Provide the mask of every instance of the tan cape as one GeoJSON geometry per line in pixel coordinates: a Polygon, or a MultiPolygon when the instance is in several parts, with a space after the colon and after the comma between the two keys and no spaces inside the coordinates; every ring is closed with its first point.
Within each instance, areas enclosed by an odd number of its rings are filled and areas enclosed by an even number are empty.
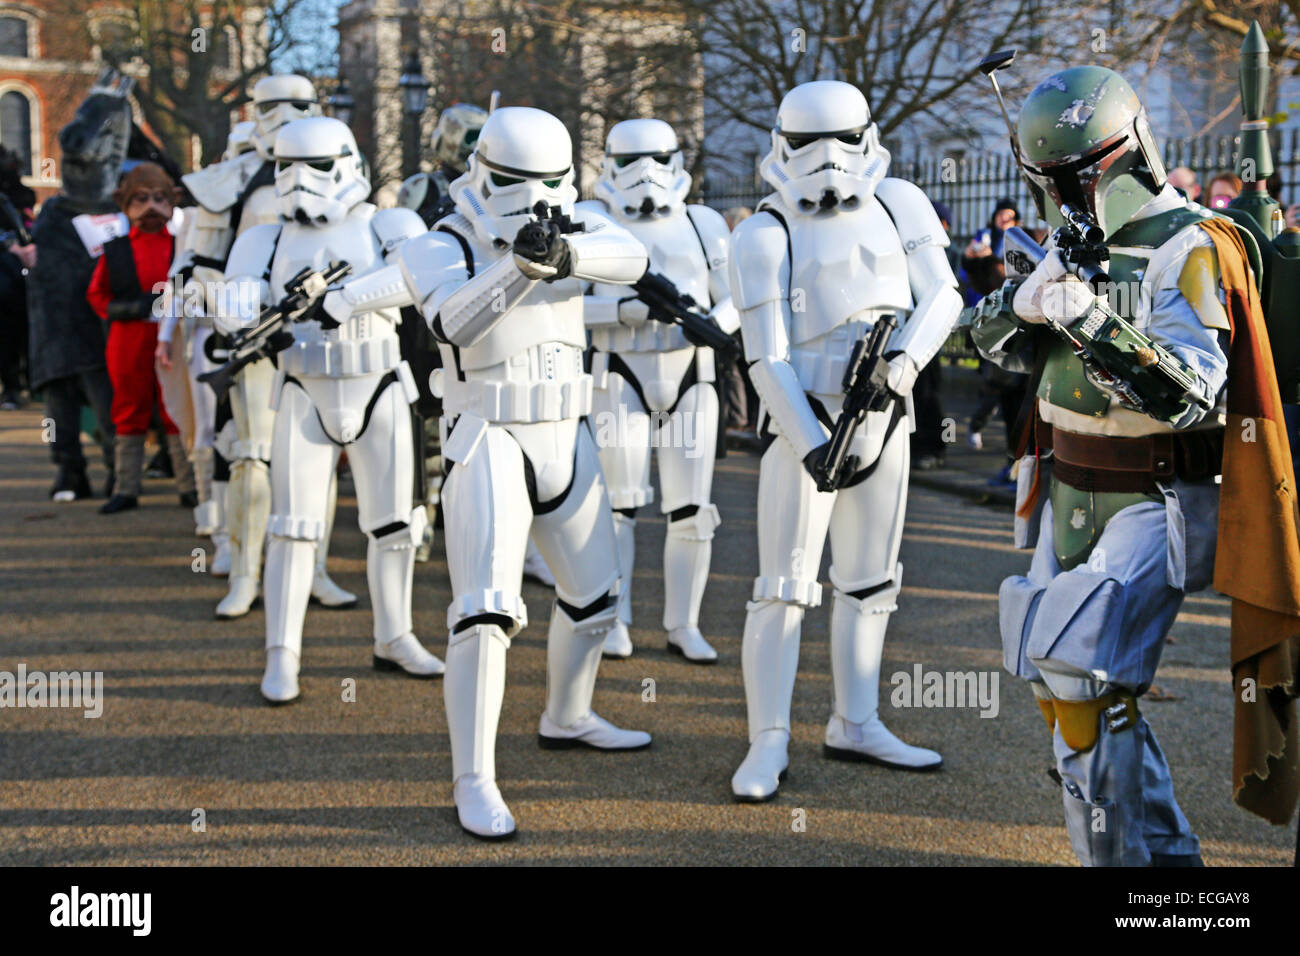
{"type": "Polygon", "coordinates": [[[1237,229],[1228,220],[1216,217],[1199,224],[1214,242],[1231,327],[1226,402],[1227,413],[1214,588],[1232,598],[1230,645],[1234,701],[1233,797],[1240,806],[1276,824],[1286,824],[1293,814],[1300,794],[1300,739],[1297,734],[1296,698],[1300,693],[1300,524],[1293,467],[1284,425],[1281,401],[1259,296],[1247,268],[1247,252],[1237,229]]]}

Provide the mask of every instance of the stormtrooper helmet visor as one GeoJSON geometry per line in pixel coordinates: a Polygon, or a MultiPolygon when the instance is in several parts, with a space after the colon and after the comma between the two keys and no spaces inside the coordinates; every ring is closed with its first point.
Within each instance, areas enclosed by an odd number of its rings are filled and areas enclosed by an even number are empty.
{"type": "Polygon", "coordinates": [[[369,195],[369,183],[365,175],[364,164],[349,129],[337,119],[313,117],[289,123],[280,131],[275,144],[275,188],[282,218],[306,224],[323,225],[341,222],[350,209],[369,195]]]}

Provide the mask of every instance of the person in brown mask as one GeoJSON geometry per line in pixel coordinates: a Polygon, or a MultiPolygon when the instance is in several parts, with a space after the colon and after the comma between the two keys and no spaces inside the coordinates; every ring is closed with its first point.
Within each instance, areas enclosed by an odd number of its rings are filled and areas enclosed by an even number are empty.
{"type": "Polygon", "coordinates": [[[113,197],[130,221],[129,235],[108,241],[88,287],[87,300],[99,316],[110,323],[107,340],[106,361],[113,388],[112,417],[115,428],[116,488],[112,497],[99,511],[109,514],[137,507],[141,491],[145,438],[156,405],[164,425],[170,456],[174,464],[181,505],[192,509],[197,503],[193,476],[177,426],[166,412],[154,366],[158,321],[155,304],[166,284],[176,242],[168,228],[175,196],[175,184],[160,166],[143,161],[125,174],[113,197]]]}

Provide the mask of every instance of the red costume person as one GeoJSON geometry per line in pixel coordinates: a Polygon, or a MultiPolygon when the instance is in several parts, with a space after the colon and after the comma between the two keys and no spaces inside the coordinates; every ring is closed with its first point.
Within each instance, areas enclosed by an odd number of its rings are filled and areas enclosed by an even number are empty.
{"type": "Polygon", "coordinates": [[[193,476],[178,429],[166,412],[154,364],[158,325],[154,305],[166,283],[174,251],[174,238],[167,227],[172,214],[175,185],[161,167],[147,162],[136,165],[124,177],[113,197],[130,221],[130,234],[107,242],[87,290],[87,301],[100,317],[110,322],[105,360],[113,386],[112,417],[116,431],[115,448],[117,484],[113,497],[99,510],[106,515],[136,507],[141,493],[145,438],[156,406],[162,419],[183,507],[196,506],[193,476]]]}

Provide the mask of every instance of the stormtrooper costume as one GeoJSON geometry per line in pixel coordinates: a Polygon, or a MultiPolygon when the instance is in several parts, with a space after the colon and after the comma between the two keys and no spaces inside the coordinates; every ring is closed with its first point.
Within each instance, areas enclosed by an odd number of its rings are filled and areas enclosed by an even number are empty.
{"type": "Polygon", "coordinates": [[[836,80],[802,84],[784,96],[761,173],[777,190],[732,234],[731,287],[740,315],[750,375],[763,406],[764,430],[773,437],[762,458],[758,497],[760,574],[747,607],[742,656],[751,748],[731,781],[737,800],[758,801],[774,797],[788,765],[790,710],[803,614],[822,601],[817,575],[828,528],[832,552],[831,650],[833,706],[825,737],[825,755],[912,770],[933,770],[942,764],[938,753],[904,744],[885,728],[878,715],[879,668],[886,627],[901,588],[900,548],[909,467],[908,397],[918,371],[932,359],[954,326],[962,304],[945,251],[948,240],[926,196],[912,184],[884,177],[890,156],[881,146],[864,97],[855,87],[836,80]],[[901,325],[886,348],[894,401],[888,410],[868,413],[849,450],[858,459],[837,491],[821,493],[810,475],[828,448],[829,429],[841,409],[843,373],[853,347],[884,314],[894,314],[901,325]]]}
{"type": "MultiPolygon", "coordinates": [[[[501,108],[484,125],[466,173],[450,185],[457,212],[399,250],[400,272],[410,293],[390,305],[416,301],[439,343],[445,364],[434,383],[444,402],[442,454],[450,467],[443,488],[448,561],[454,597],[446,618],[450,632],[444,690],[453,762],[454,797],[461,826],[486,839],[508,837],[516,826],[495,782],[495,735],[504,692],[507,648],[528,620],[520,589],[525,549],[530,533],[556,578],[556,596],[548,632],[547,703],[540,720],[539,743],[548,748],[638,749],[650,745],[650,734],[619,729],[591,712],[591,702],[605,634],[617,619],[618,574],[613,524],[593,437],[581,419],[591,410],[592,379],[584,369],[582,281],[632,283],[645,272],[647,260],[641,244],[617,225],[583,214],[588,232],[565,235],[547,230],[544,255],[516,240],[539,200],[572,214],[576,198],[570,134],[556,117],[532,108],[501,108]]],[[[367,299],[388,286],[384,275],[347,283],[339,295],[346,301],[367,299]]]]}
{"type": "MultiPolygon", "coordinates": [[[[592,418],[614,517],[622,585],[618,623],[607,635],[604,653],[615,658],[630,656],[631,593],[637,508],[651,503],[650,451],[656,449],[661,490],[660,511],[669,518],[664,553],[664,624],[669,649],[699,663],[714,663],[718,655],[699,632],[698,617],[709,568],[712,539],[721,517],[710,499],[719,411],[713,351],[688,342],[680,327],[650,318],[646,304],[622,287],[596,282],[585,302],[585,317],[593,348],[592,373],[595,384],[592,418]]],[[[644,244],[653,270],[666,276],[729,334],[739,328],[739,317],[729,295],[727,265],[730,233],[722,216],[708,206],[684,204],[690,185],[673,127],[657,119],[634,119],[616,124],[609,132],[601,174],[595,186],[596,198],[577,207],[610,217],[644,244]]]]}
{"type": "MultiPolygon", "coordinates": [[[[211,334],[211,318],[233,303],[222,302],[228,254],[234,241],[252,226],[280,221],[274,188],[273,145],[279,129],[292,120],[319,114],[314,88],[306,78],[294,75],[265,76],[253,88],[254,129],[250,133],[252,148],[182,179],[199,204],[186,248],[178,257],[172,271],[187,284],[191,276],[202,291],[201,296],[184,296],[188,308],[196,305],[196,361],[204,372],[211,367],[198,340],[211,334]]],[[[267,359],[248,366],[237,377],[229,395],[229,420],[219,411],[214,419],[216,459],[210,509],[199,521],[227,531],[228,559],[219,547],[212,573],[229,573],[228,593],[217,606],[216,616],[224,620],[246,615],[257,598],[263,546],[270,503],[269,457],[274,417],[270,396],[276,367],[267,359]]],[[[316,559],[311,596],[327,607],[354,607],[357,597],[337,586],[324,571],[337,482],[331,475],[327,524],[316,559]]]]}
{"type": "MultiPolygon", "coordinates": [[[[360,300],[340,325],[314,318],[294,325],[293,343],[280,354],[271,394],[277,411],[271,449],[271,498],[265,578],[267,665],[260,689],[268,701],[281,704],[297,698],[303,623],[315,560],[325,532],[330,493],[320,476],[334,473],[341,449],[347,446],[357,489],[360,526],[368,534],[367,574],[374,616],[374,666],[429,678],[442,673],[442,663],[422,647],[412,633],[411,610],[414,547],[423,531],[424,510],[413,503],[414,455],[408,407],[417,395],[411,373],[399,355],[396,308],[374,308],[360,300]]],[[[233,283],[261,291],[259,299],[242,303],[237,315],[219,314],[218,327],[228,334],[255,323],[260,309],[285,297],[285,282],[305,267],[321,269],[333,262],[347,262],[359,276],[382,268],[404,241],[425,231],[418,216],[406,208],[380,211],[363,200],[371,193],[363,161],[350,130],[337,119],[315,117],[296,120],[281,128],[275,142],[275,190],[283,223],[262,224],[245,231],[232,248],[226,274],[233,283]]]]}

